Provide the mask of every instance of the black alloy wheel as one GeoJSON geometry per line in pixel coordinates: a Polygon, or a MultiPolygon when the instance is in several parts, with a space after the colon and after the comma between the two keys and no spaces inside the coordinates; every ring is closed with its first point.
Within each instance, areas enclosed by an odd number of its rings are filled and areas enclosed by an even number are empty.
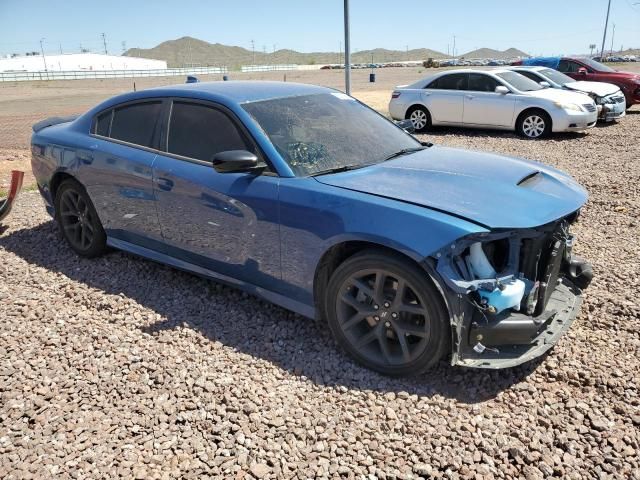
{"type": "Polygon", "coordinates": [[[327,317],[333,334],[340,345],[357,360],[369,368],[389,375],[400,376],[416,374],[428,369],[440,359],[446,349],[448,332],[446,316],[441,298],[426,273],[410,262],[402,258],[380,253],[367,253],[352,257],[339,266],[330,281],[326,303],[327,317]]]}
{"type": "Polygon", "coordinates": [[[91,201],[83,187],[77,182],[73,180],[66,180],[60,186],[56,195],[56,217],[64,237],[74,251],[80,255],[88,257],[94,257],[103,253],[106,249],[106,235],[91,201]]]}

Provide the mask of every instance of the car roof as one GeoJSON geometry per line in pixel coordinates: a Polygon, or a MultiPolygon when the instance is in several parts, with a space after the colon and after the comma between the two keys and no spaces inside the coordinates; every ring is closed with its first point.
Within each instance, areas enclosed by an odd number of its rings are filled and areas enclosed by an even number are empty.
{"type": "Polygon", "coordinates": [[[198,93],[197,97],[202,98],[208,96],[217,99],[223,98],[234,103],[244,103],[285,97],[327,93],[335,90],[314,85],[288,82],[268,81],[234,81],[221,81],[188,83],[152,88],[144,91],[165,96],[189,96],[189,94],[198,93]]]}
{"type": "Polygon", "coordinates": [[[426,81],[434,80],[439,77],[451,74],[455,74],[482,73],[493,74],[509,72],[512,71],[505,67],[489,67],[491,68],[471,69],[473,68],[447,70],[442,72],[438,72],[423,78],[411,84],[405,86],[401,86],[397,87],[398,89],[407,88],[405,89],[420,88],[418,85],[421,85],[426,81]]]}
{"type": "Polygon", "coordinates": [[[550,68],[542,66],[524,65],[516,65],[514,66],[506,67],[507,70],[518,70],[518,69],[522,70],[537,71],[547,70],[550,68]]]}

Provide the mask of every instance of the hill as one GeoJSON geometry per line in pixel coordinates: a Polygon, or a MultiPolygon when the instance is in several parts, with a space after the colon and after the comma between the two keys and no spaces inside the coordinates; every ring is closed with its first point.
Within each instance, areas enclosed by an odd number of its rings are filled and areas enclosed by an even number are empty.
{"type": "MultiPolygon", "coordinates": [[[[166,41],[150,49],[131,48],[123,54],[126,56],[152,58],[167,61],[169,67],[179,67],[189,65],[226,65],[233,69],[237,69],[240,65],[261,64],[315,64],[338,63],[344,58],[337,52],[318,52],[304,53],[286,49],[277,50],[273,52],[255,51],[236,46],[230,46],[217,43],[212,44],[205,41],[189,37],[183,37],[178,39],[166,41]]],[[[377,48],[373,50],[364,50],[352,54],[352,63],[368,63],[372,61],[372,54],[374,62],[386,62],[410,60],[425,60],[429,58],[445,58],[444,53],[425,48],[402,51],[377,48]]]]}
{"type": "Polygon", "coordinates": [[[508,59],[518,57],[529,57],[530,55],[520,50],[514,48],[510,48],[506,50],[502,51],[497,50],[488,48],[481,48],[466,53],[459,56],[466,58],[478,58],[501,59],[508,59]]]}

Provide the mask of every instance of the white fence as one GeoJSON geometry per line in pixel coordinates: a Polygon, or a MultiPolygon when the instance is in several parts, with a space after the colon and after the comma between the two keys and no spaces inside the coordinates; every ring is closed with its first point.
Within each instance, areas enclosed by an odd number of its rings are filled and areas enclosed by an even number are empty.
{"type": "Polygon", "coordinates": [[[19,72],[0,72],[0,82],[23,81],[93,79],[127,78],[138,77],[156,77],[188,75],[223,74],[228,73],[228,67],[224,66],[218,67],[201,67],[179,68],[144,70],[101,70],[61,71],[19,72]]]}

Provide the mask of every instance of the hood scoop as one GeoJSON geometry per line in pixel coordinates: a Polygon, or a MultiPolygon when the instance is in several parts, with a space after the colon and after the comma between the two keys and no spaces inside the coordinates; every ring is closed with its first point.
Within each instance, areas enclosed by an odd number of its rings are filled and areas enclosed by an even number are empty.
{"type": "Polygon", "coordinates": [[[541,180],[542,176],[542,172],[538,170],[528,174],[521,178],[517,183],[518,186],[527,186],[535,184],[537,180],[541,180]]]}

